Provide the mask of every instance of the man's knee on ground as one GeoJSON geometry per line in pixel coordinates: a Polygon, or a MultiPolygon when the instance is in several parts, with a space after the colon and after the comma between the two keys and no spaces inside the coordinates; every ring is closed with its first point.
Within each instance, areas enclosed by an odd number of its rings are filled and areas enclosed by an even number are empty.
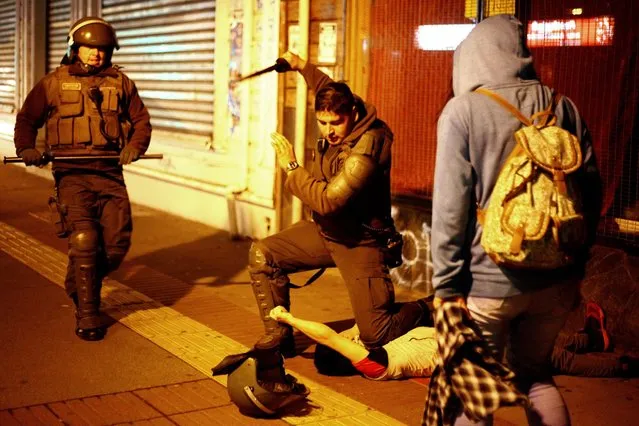
{"type": "Polygon", "coordinates": [[[69,239],[70,249],[70,257],[92,256],[96,254],[98,250],[99,238],[97,231],[93,229],[83,229],[81,230],[77,230],[72,233],[69,239]]]}
{"type": "Polygon", "coordinates": [[[360,332],[360,339],[363,344],[369,349],[377,348],[381,347],[385,344],[388,343],[385,339],[385,334],[382,330],[374,328],[372,324],[366,325],[365,323],[364,325],[358,324],[360,332]]]}

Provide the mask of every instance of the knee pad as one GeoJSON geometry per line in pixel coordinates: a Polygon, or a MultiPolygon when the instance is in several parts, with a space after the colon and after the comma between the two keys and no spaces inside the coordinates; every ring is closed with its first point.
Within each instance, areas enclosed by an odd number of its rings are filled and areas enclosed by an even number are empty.
{"type": "Polygon", "coordinates": [[[70,248],[70,256],[74,257],[83,256],[92,256],[97,254],[99,245],[99,241],[98,232],[93,229],[85,229],[81,230],[77,230],[72,233],[69,240],[70,248]]]}
{"type": "Polygon", "coordinates": [[[252,243],[249,252],[249,256],[248,269],[251,274],[263,273],[268,275],[272,275],[275,269],[269,265],[269,260],[268,251],[264,247],[264,246],[258,243],[252,243]]]}
{"type": "Polygon", "coordinates": [[[258,300],[268,292],[268,298],[273,306],[282,305],[288,309],[290,303],[289,296],[289,279],[287,275],[282,273],[279,267],[273,266],[271,257],[265,246],[259,243],[253,243],[249,251],[249,263],[248,268],[251,279],[251,284],[258,300]]]}

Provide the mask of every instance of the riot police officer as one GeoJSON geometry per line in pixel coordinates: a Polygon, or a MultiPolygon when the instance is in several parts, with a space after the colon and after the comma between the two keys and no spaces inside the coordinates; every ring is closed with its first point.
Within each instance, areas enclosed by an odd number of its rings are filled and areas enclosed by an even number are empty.
{"type": "Polygon", "coordinates": [[[132,224],[129,199],[122,172],[122,166],[138,159],[146,150],[150,142],[151,130],[149,114],[139,95],[135,85],[111,60],[114,49],[120,49],[114,28],[106,21],[97,17],[85,17],[74,23],[68,34],[68,49],[59,67],[41,79],[29,93],[16,119],[14,142],[17,154],[22,157],[26,165],[40,166],[42,155],[35,147],[37,130],[44,125],[46,129],[46,148],[54,156],[88,156],[87,160],[75,161],[53,160],[52,167],[57,195],[50,200],[60,214],[58,236],[68,237],[69,257],[65,287],[67,293],[76,306],[76,336],[87,341],[101,340],[107,332],[99,313],[101,281],[110,272],[118,268],[130,247],[132,224]],[[91,155],[116,155],[120,161],[91,159],[91,155]]]}
{"type": "Polygon", "coordinates": [[[276,133],[271,135],[279,166],[286,171],[286,188],[312,210],[313,221],[303,220],[280,232],[254,243],[250,249],[249,268],[253,288],[266,333],[256,344],[256,348],[275,347],[288,357],[295,354],[292,330],[269,317],[270,310],[278,305],[290,308],[288,273],[337,266],[346,284],[355,319],[361,333],[361,340],[369,348],[379,347],[402,335],[428,317],[428,306],[422,301],[395,304],[393,285],[389,276],[388,239],[396,233],[390,213],[390,177],[392,133],[388,126],[378,118],[375,107],[354,95],[345,83],[334,81],[313,65],[289,51],[282,55],[292,70],[298,70],[315,93],[315,114],[321,135],[315,152],[312,171],[298,165],[292,145],[283,135],[276,133]]]}

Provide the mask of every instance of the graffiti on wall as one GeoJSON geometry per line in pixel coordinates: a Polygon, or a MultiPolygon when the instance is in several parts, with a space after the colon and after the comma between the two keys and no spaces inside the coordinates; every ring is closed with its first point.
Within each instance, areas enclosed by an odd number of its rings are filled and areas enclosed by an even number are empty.
{"type": "Polygon", "coordinates": [[[404,244],[402,265],[391,270],[391,278],[396,286],[406,289],[428,293],[432,293],[432,265],[430,247],[431,230],[429,213],[404,206],[393,205],[392,214],[398,231],[402,234],[404,244]]]}

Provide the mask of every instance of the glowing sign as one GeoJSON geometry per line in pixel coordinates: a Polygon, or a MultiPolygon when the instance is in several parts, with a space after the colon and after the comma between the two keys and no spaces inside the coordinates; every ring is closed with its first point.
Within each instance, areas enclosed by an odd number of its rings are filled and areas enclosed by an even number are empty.
{"type": "Polygon", "coordinates": [[[458,45],[466,38],[475,25],[473,24],[451,24],[447,25],[423,25],[419,26],[416,32],[416,42],[419,49],[424,50],[436,51],[445,50],[455,50],[458,45]]]}
{"type": "MultiPolygon", "coordinates": [[[[515,0],[483,0],[484,13],[484,17],[492,16],[500,14],[504,14],[515,15],[515,0]]],[[[465,0],[465,17],[474,21],[477,15],[477,0],[465,0]]]]}
{"type": "Polygon", "coordinates": [[[528,22],[527,41],[529,47],[585,46],[603,46],[612,45],[614,32],[614,18],[610,16],[600,16],[602,17],[569,19],[561,20],[533,21],[528,22]]]}

